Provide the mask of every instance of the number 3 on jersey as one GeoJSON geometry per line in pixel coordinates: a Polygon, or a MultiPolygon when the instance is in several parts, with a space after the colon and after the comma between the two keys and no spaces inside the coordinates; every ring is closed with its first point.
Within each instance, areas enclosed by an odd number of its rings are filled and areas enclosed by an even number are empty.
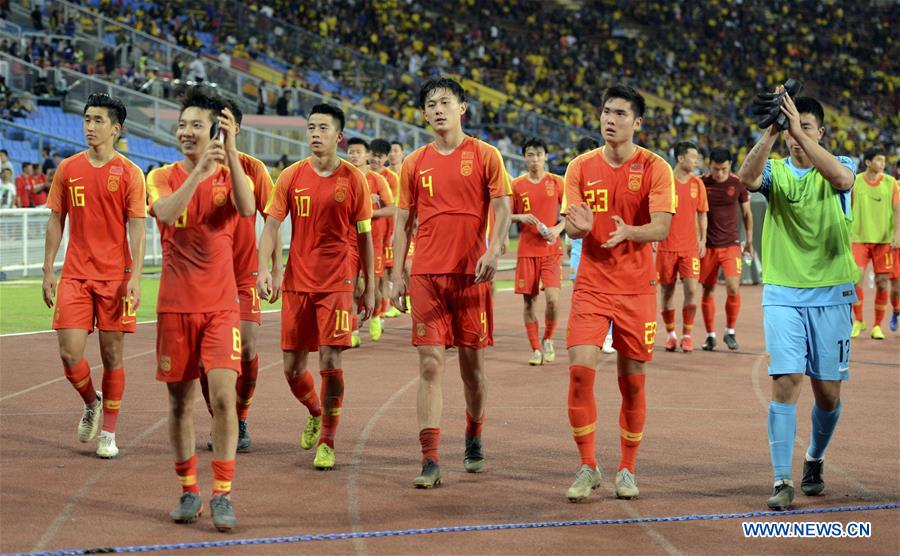
{"type": "Polygon", "coordinates": [[[527,194],[523,194],[522,197],[522,201],[525,212],[531,212],[531,208],[530,199],[527,194]]]}

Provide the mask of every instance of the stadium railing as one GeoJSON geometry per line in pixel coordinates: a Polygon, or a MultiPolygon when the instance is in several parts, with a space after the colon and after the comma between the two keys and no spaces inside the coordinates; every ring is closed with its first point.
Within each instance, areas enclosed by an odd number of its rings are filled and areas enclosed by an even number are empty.
{"type": "MultiPolygon", "coordinates": [[[[199,54],[163,40],[64,0],[60,0],[56,3],[63,8],[64,19],[71,17],[78,19],[87,18],[94,22],[89,26],[95,30],[94,36],[96,40],[110,46],[115,46],[106,40],[109,28],[115,28],[122,37],[123,42],[132,44],[134,55],[139,57],[142,53],[152,60],[157,52],[168,69],[175,59],[193,59],[201,56],[205,65],[208,81],[232,98],[238,97],[246,113],[255,113],[257,85],[260,81],[267,81],[271,85],[279,85],[273,77],[282,78],[283,73],[258,63],[252,66],[255,75],[223,65],[217,59],[199,54]]],[[[432,140],[432,134],[427,130],[360,107],[356,104],[332,96],[328,96],[297,86],[299,105],[308,109],[315,104],[326,102],[339,105],[346,115],[348,132],[369,139],[379,137],[401,141],[409,147],[415,148],[426,144],[432,140]]],[[[524,159],[516,152],[502,152],[510,173],[515,176],[525,171],[524,159]]],[[[324,43],[318,56],[328,56],[336,51],[324,43]]],[[[256,156],[260,156],[252,151],[248,151],[256,156]]]]}

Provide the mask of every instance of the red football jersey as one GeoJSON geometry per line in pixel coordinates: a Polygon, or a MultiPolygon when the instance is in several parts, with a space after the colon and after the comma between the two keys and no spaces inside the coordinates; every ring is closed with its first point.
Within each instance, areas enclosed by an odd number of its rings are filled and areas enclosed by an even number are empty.
{"type": "MultiPolygon", "coordinates": [[[[386,166],[380,170],[379,174],[387,180],[395,205],[398,200],[399,188],[399,175],[386,166]]],[[[387,243],[386,248],[392,249],[392,245],[394,229],[394,217],[393,216],[386,218],[387,224],[387,233],[386,231],[387,243]]]]}
{"type": "MultiPolygon", "coordinates": [[[[532,182],[526,173],[512,181],[513,199],[513,214],[532,214],[548,227],[558,225],[564,186],[563,179],[558,175],[548,173],[537,183],[532,182]]],[[[552,244],[547,243],[536,226],[524,224],[521,228],[517,253],[517,257],[541,257],[561,253],[562,242],[559,238],[552,244]]]]}
{"type": "Polygon", "coordinates": [[[338,168],[328,177],[321,177],[313,167],[311,157],[287,167],[278,178],[274,192],[265,210],[268,215],[282,221],[290,214],[292,227],[290,250],[284,281],[284,290],[302,292],[353,291],[352,255],[357,249],[356,243],[351,241],[351,230],[369,230],[372,213],[372,204],[365,175],[349,162],[341,159],[338,168]]]}
{"type": "MultiPolygon", "coordinates": [[[[225,166],[220,166],[213,174],[200,183],[191,198],[186,209],[173,226],[168,226],[157,220],[161,236],[163,255],[163,265],[159,288],[157,313],[202,313],[239,310],[233,258],[233,245],[235,229],[240,217],[233,201],[233,190],[230,172],[225,166]]],[[[190,175],[179,161],[151,171],[146,181],[152,215],[154,203],[178,190],[190,175]]]]}
{"type": "Polygon", "coordinates": [[[706,193],[706,188],[699,177],[690,175],[685,183],[675,179],[676,201],[676,211],[673,217],[667,238],[659,243],[658,250],[670,252],[698,252],[697,214],[709,211],[706,193]]]}
{"type": "Polygon", "coordinates": [[[91,164],[85,151],[62,160],[55,172],[47,207],[69,221],[69,240],[62,272],[62,277],[95,280],[122,280],[131,272],[132,260],[127,235],[128,218],[146,218],[146,198],[144,176],[141,169],[121,154],[117,154],[103,166],[98,168],[91,164]]]}
{"type": "Polygon", "coordinates": [[[625,241],[610,249],[602,247],[616,227],[612,216],[617,215],[628,225],[640,226],[650,222],[650,212],[675,212],[674,176],[671,167],[664,159],[642,147],[636,147],[634,155],[620,167],[614,167],[607,162],[602,149],[597,149],[576,158],[568,166],[565,178],[565,193],[563,201],[563,213],[569,205],[586,202],[593,212],[593,229],[583,240],[582,255],[575,288],[604,293],[639,294],[655,292],[656,274],[650,244],[625,241]]]}
{"type": "MultiPolygon", "coordinates": [[[[233,251],[234,255],[234,271],[239,288],[255,286],[258,266],[258,253],[257,248],[256,225],[257,215],[241,217],[235,230],[233,251]]],[[[263,162],[247,154],[240,152],[239,157],[244,174],[252,181],[256,210],[265,217],[264,210],[272,193],[274,186],[268,170],[263,162]]]]}
{"type": "MultiPolygon", "coordinates": [[[[373,211],[389,204],[394,204],[394,197],[392,193],[388,182],[383,176],[378,173],[369,171],[366,175],[368,187],[371,195],[378,195],[379,199],[378,203],[373,202],[372,207],[373,211]]],[[[383,238],[389,226],[390,217],[381,217],[372,219],[372,233],[373,239],[377,237],[383,238]]]]}
{"type": "Polygon", "coordinates": [[[476,262],[485,252],[485,235],[491,199],[511,195],[510,182],[499,151],[491,145],[467,136],[460,146],[448,155],[443,155],[431,144],[417,149],[404,160],[400,178],[399,208],[411,210],[411,217],[418,217],[418,229],[416,235],[416,252],[411,274],[446,274],[451,273],[474,274],[476,262]]]}

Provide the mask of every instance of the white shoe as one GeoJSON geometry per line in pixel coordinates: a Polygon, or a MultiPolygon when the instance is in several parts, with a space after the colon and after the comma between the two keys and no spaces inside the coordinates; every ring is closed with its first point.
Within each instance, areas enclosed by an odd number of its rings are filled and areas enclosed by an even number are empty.
{"type": "Polygon", "coordinates": [[[544,362],[553,362],[555,359],[555,354],[554,345],[552,339],[547,338],[543,342],[543,358],[544,362]]]}
{"type": "Polygon", "coordinates": [[[119,452],[115,440],[115,434],[104,431],[100,433],[98,445],[96,452],[97,456],[101,458],[108,459],[116,458],[119,452]]]}
{"type": "Polygon", "coordinates": [[[602,352],[607,354],[616,353],[616,350],[612,346],[612,336],[607,336],[603,344],[602,348],[602,352]]]}
{"type": "Polygon", "coordinates": [[[539,349],[535,349],[532,354],[531,358],[529,360],[529,365],[536,366],[542,365],[544,361],[543,352],[539,349]]]}
{"type": "Polygon", "coordinates": [[[617,498],[624,499],[631,499],[637,497],[639,494],[639,490],[636,484],[634,475],[626,468],[622,468],[617,474],[615,480],[616,494],[617,498]]]}
{"type": "Polygon", "coordinates": [[[97,399],[95,406],[84,405],[83,414],[77,428],[77,436],[79,441],[83,443],[87,442],[95,437],[100,429],[102,413],[102,392],[96,391],[97,399]]]}

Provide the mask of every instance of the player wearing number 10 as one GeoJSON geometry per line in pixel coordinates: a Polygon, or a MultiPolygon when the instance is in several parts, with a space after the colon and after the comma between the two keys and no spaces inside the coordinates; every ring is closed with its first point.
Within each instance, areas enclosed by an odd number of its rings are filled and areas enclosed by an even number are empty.
{"type": "Polygon", "coordinates": [[[567,333],[570,367],[568,415],[582,464],[566,496],[572,503],[585,499],[601,480],[594,444],[597,412],[594,394],[595,369],[610,322],[614,320],[613,345],[618,353],[617,370],[622,402],[619,419],[622,455],[615,481],[617,497],[632,498],[639,495],[634,476],[637,451],[642,438],[645,418],[644,364],[651,360],[656,331],[656,275],[650,243],[666,239],[675,209],[675,192],[672,168],[659,156],[633,144],[633,135],[640,127],[645,106],[644,98],[632,87],[617,85],[606,90],[602,100],[601,131],[606,142],[605,146],[574,158],[566,170],[563,211],[566,215],[566,231],[572,238],[584,238],[582,257],[573,295],[567,333]]]}
{"type": "Polygon", "coordinates": [[[83,111],[83,129],[89,148],[61,162],[53,180],[48,205],[52,212],[48,223],[45,247],[43,292],[45,301],[51,308],[58,293],[52,326],[57,331],[60,354],[67,378],[82,397],[85,407],[77,431],[78,439],[85,443],[96,435],[100,426],[100,406],[102,401],[102,429],[96,455],[105,458],[116,457],[115,429],[125,383],[123,364],[123,333],[135,332],[135,311],[140,301],[140,279],[143,257],[146,208],[144,178],[139,168],[113,149],[115,138],[121,133],[127,112],[121,101],[104,94],[93,94],[88,99],[83,111]],[[102,393],[95,390],[91,380],[90,366],[83,357],[88,335],[97,323],[103,370],[102,393]],[[69,219],[69,241],[58,289],[53,265],[62,237],[63,223],[69,219]],[[130,247],[126,232],[126,223],[131,238],[130,247]]]}
{"type": "Polygon", "coordinates": [[[259,249],[258,287],[261,297],[268,298],[272,284],[268,264],[274,245],[275,232],[285,218],[291,216],[292,233],[283,288],[281,343],[285,374],[293,394],[311,412],[301,438],[301,448],[309,449],[318,442],[313,464],[317,469],[330,470],[335,466],[334,441],[343,401],[344,387],[341,351],[351,346],[351,318],[354,284],[360,263],[364,273],[364,319],[372,314],[374,303],[374,257],[371,233],[372,204],[365,176],[350,162],[337,158],[337,147],[343,136],[345,117],[340,108],[327,104],[313,106],[308,120],[307,137],[312,155],[290,166],[281,173],[266,209],[266,222],[259,249]],[[316,395],[313,377],[306,367],[309,352],[318,352],[321,381],[321,399],[316,395]]]}
{"type": "Polygon", "coordinates": [[[251,182],[244,173],[235,143],[236,121],[223,100],[199,87],[191,87],[183,99],[176,135],[184,160],[152,171],[147,178],[151,213],[156,216],[163,248],[163,261],[157,307],[157,380],[166,383],[169,396],[169,430],[182,492],[178,505],[170,514],[174,521],[185,524],[195,521],[202,510],[197,481],[193,411],[196,380],[202,371],[207,375],[213,418],[213,466],[214,479],[211,503],[213,525],[221,531],[231,530],[236,522],[230,499],[237,439],[236,382],[241,372],[241,347],[239,303],[233,265],[233,239],[240,217],[254,214],[255,206],[251,182]],[[216,121],[225,140],[218,138],[212,129],[216,121]]]}

